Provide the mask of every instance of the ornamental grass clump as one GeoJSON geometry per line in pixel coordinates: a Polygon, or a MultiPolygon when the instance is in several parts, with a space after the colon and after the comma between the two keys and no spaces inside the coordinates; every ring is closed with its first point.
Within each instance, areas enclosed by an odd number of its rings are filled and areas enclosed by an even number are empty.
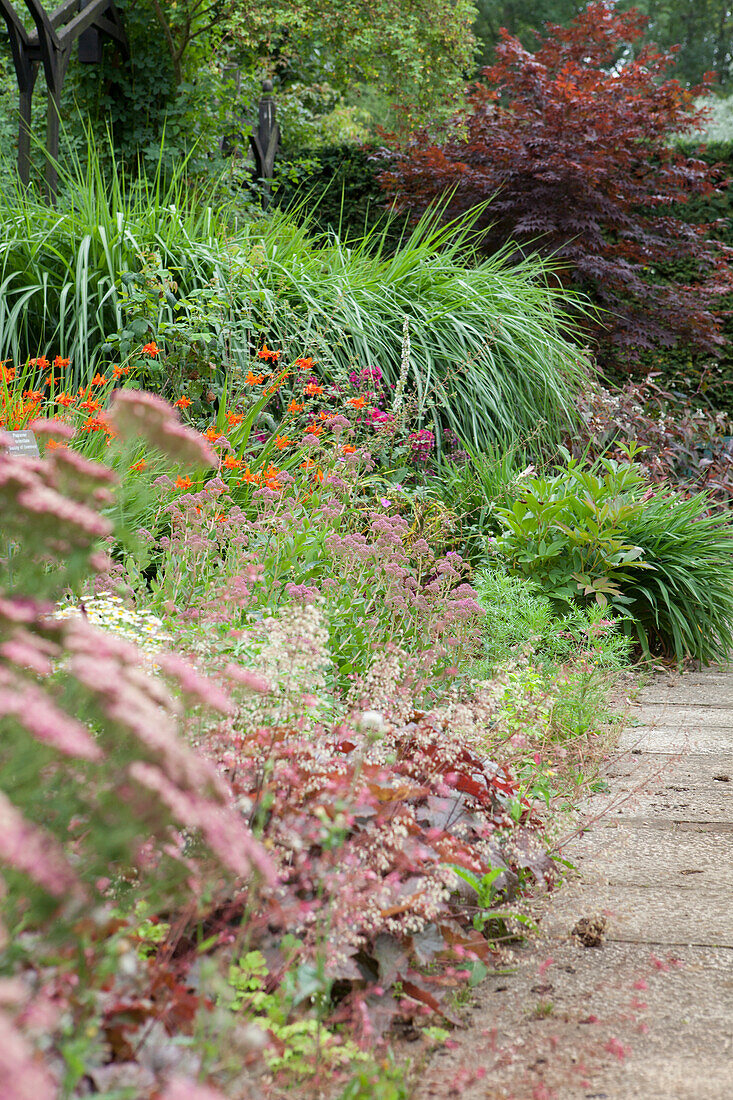
{"type": "Polygon", "coordinates": [[[52,209],[31,191],[0,186],[0,357],[17,363],[56,350],[71,361],[69,384],[73,391],[88,384],[110,362],[125,363],[131,346],[156,348],[148,357],[146,384],[170,398],[170,378],[191,380],[198,395],[219,391],[232,370],[245,376],[261,340],[301,357],[306,347],[322,361],[324,377],[335,384],[358,364],[378,364],[390,386],[401,384],[439,429],[442,423],[478,445],[535,432],[552,443],[575,422],[575,398],[586,383],[589,367],[573,338],[566,314],[567,295],[556,289],[551,264],[536,258],[516,259],[506,248],[487,258],[478,256],[465,222],[442,227],[433,215],[426,216],[392,255],[387,251],[388,233],[373,232],[359,242],[320,241],[284,212],[271,212],[264,220],[227,222],[228,213],[187,197],[184,173],[175,174],[167,188],[160,179],[142,179],[133,191],[116,174],[105,184],[92,146],[86,170],[65,178],[58,206],[52,209]],[[409,331],[409,351],[404,356],[404,330],[409,331]]]}

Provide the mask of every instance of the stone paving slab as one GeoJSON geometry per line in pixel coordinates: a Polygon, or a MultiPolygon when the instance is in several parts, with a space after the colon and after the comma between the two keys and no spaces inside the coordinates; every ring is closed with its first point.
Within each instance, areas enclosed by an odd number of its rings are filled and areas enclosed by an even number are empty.
{"type": "Polygon", "coordinates": [[[686,753],[704,753],[717,754],[730,752],[733,747],[733,729],[724,726],[698,727],[658,726],[652,727],[633,727],[625,729],[621,736],[618,747],[622,751],[637,749],[650,753],[667,753],[672,755],[686,753]]]}
{"type": "MultiPolygon", "coordinates": [[[[717,710],[733,706],[733,688],[728,682],[715,684],[705,683],[689,684],[683,680],[679,686],[655,684],[644,690],[639,697],[640,705],[698,706],[717,710]]],[[[632,703],[631,716],[633,717],[635,707],[632,703]]]]}
{"type": "Polygon", "coordinates": [[[631,708],[646,724],[626,729],[606,770],[609,793],[593,797],[587,805],[586,826],[563,850],[578,870],[561,889],[532,903],[531,910],[539,922],[539,935],[516,953],[516,974],[492,978],[477,989],[477,1006],[467,1036],[456,1036],[455,1050],[442,1050],[422,1079],[415,1100],[441,1100],[454,1095],[466,1100],[733,1100],[733,672],[710,670],[678,676],[660,675],[641,693],[642,708],[631,708]],[[599,947],[582,947],[571,932],[582,917],[606,919],[605,939],[599,947]]]}
{"type": "MultiPolygon", "coordinates": [[[[646,886],[594,882],[578,887],[563,890],[548,908],[543,922],[546,932],[556,938],[568,937],[579,918],[605,915],[608,923],[607,938],[612,941],[635,943],[651,947],[700,946],[733,948],[733,912],[730,889],[719,883],[707,883],[704,892],[655,885],[650,872],[646,886]]],[[[608,873],[612,881],[616,876],[616,868],[611,864],[608,873]]],[[[639,874],[647,874],[644,864],[640,861],[639,874]]]]}
{"type": "Polygon", "coordinates": [[[670,726],[678,726],[692,729],[713,727],[729,729],[732,743],[733,743],[733,707],[706,705],[702,707],[696,704],[651,704],[645,703],[630,710],[629,717],[632,721],[629,725],[630,730],[639,725],[643,727],[670,726]]]}
{"type": "Polygon", "coordinates": [[[599,823],[632,818],[642,821],[700,824],[728,824],[733,828],[733,754],[726,756],[695,754],[678,758],[663,754],[645,754],[641,756],[629,754],[617,757],[606,769],[606,776],[613,786],[613,795],[607,796],[596,812],[603,815],[599,823]]]}
{"type": "MultiPolygon", "coordinates": [[[[729,890],[733,897],[733,830],[686,830],[652,827],[641,822],[631,829],[627,823],[609,823],[586,833],[573,845],[574,861],[586,884],[592,884],[598,881],[613,885],[658,886],[692,890],[698,895],[719,886],[729,890]]],[[[731,931],[733,935],[733,915],[731,931]]]]}
{"type": "Polygon", "coordinates": [[[556,1100],[730,1100],[730,1061],[733,1056],[733,951],[690,947],[651,950],[634,944],[608,942],[600,949],[584,948],[573,941],[557,941],[548,936],[516,952],[514,974],[487,979],[477,991],[477,1002],[467,1033],[454,1036],[461,1041],[453,1050],[444,1050],[421,1080],[415,1100],[446,1100],[450,1096],[461,1096],[463,1100],[533,1100],[549,1096],[556,1100]],[[478,1067],[484,1076],[472,1080],[471,1067],[478,1067]]]}
{"type": "Polygon", "coordinates": [[[647,785],[651,791],[671,790],[677,788],[697,794],[702,791],[715,792],[729,796],[733,804],[733,752],[712,758],[707,754],[687,754],[676,759],[666,754],[656,754],[645,752],[641,756],[630,753],[616,754],[604,767],[604,775],[608,781],[613,780],[614,790],[623,791],[642,788],[647,785]]]}

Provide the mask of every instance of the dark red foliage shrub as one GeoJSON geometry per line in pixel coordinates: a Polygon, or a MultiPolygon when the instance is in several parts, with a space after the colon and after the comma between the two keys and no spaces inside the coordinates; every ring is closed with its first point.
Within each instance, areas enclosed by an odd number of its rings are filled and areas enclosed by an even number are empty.
{"type": "Polygon", "coordinates": [[[714,239],[709,226],[689,224],[671,212],[671,206],[713,191],[717,174],[710,166],[671,147],[668,135],[693,130],[705,114],[694,103],[705,87],[686,89],[666,75],[674,60],[674,51],[663,54],[644,44],[631,58],[625,51],[643,36],[646,20],[638,11],[620,12],[608,1],[589,3],[568,27],[551,26],[533,54],[503,30],[495,64],[483,71],[484,81],[469,90],[467,109],[456,119],[452,134],[441,147],[419,133],[396,150],[396,162],[380,179],[397,210],[421,213],[434,201],[446,198],[445,217],[460,216],[491,199],[478,218],[483,247],[492,252],[510,240],[522,251],[539,250],[558,259],[559,277],[571,288],[587,293],[604,312],[586,323],[606,360],[624,350],[631,359],[642,349],[685,342],[711,352],[721,341],[713,306],[729,279],[725,267],[728,250],[714,239]],[[684,260],[690,273],[688,285],[663,283],[656,269],[684,260]]]}
{"type": "Polygon", "coordinates": [[[226,737],[218,760],[242,806],[249,807],[251,821],[259,821],[265,848],[279,857],[282,877],[277,889],[262,892],[256,909],[251,899],[214,913],[207,934],[241,927],[242,911],[249,911],[248,945],[265,952],[274,981],[295,963],[282,944],[288,932],[299,939],[298,961],[314,966],[320,957],[330,986],[333,1020],[350,1023],[350,1033],[369,1041],[386,1031],[396,1014],[411,1014],[409,1005],[397,1000],[393,987],[399,982],[415,1013],[422,1006],[447,1016],[439,991],[445,975],[434,982],[418,969],[428,963],[489,958],[493,948],[475,919],[485,912],[485,900],[451,869],[462,868],[479,881],[493,870],[501,871],[493,884],[497,905],[513,898],[525,877],[552,886],[555,868],[540,838],[541,826],[510,768],[483,755],[464,738],[446,712],[412,713],[402,721],[374,727],[368,712],[323,733],[311,744],[286,729],[250,730],[232,745],[226,737]]]}

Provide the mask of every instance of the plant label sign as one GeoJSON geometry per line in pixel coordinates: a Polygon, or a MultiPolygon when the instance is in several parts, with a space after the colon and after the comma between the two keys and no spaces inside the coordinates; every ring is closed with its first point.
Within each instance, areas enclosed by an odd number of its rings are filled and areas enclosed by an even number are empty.
{"type": "Polygon", "coordinates": [[[31,457],[39,457],[39,450],[35,434],[32,430],[18,430],[10,431],[0,432],[0,443],[4,444],[9,454],[13,455],[31,457]]]}

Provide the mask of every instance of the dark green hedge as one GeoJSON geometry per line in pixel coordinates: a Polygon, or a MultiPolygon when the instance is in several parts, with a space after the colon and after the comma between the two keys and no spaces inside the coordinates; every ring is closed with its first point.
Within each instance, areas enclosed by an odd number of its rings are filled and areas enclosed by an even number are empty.
{"type": "MultiPolygon", "coordinates": [[[[376,178],[388,163],[376,148],[338,145],[309,150],[301,150],[297,161],[279,165],[280,182],[275,197],[275,204],[293,210],[301,209],[317,230],[338,233],[343,240],[358,239],[376,227],[383,227],[388,218],[383,195],[376,178]]],[[[407,218],[392,219],[387,232],[388,244],[395,246],[407,223],[407,218]]]]}

